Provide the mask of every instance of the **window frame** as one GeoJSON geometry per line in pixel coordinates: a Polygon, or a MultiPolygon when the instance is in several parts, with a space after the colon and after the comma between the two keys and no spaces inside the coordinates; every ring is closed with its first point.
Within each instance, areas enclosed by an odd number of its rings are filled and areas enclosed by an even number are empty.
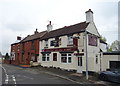
{"type": "Polygon", "coordinates": [[[42,54],[42,61],[46,62],[45,61],[50,61],[50,54],[46,53],[47,54],[42,54]],[[44,60],[43,59],[44,57],[44,60]]]}
{"type": "Polygon", "coordinates": [[[67,43],[68,41],[68,45],[73,45],[73,35],[69,35],[68,38],[67,43]]]}
{"type": "Polygon", "coordinates": [[[67,64],[71,64],[72,62],[72,53],[61,53],[61,59],[61,63],[67,64]],[[62,58],[65,58],[66,61],[64,62],[63,60],[62,62],[62,58]],[[70,57],[71,60],[69,60],[70,57]],[[62,55],[63,54],[65,55],[62,55]],[[70,56],[70,54],[71,54],[71,55],[70,56]]]}

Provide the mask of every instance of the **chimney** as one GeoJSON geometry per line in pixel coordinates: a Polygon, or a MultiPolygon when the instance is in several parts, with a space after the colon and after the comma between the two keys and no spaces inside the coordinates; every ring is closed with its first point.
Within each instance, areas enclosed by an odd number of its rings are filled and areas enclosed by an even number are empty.
{"type": "Polygon", "coordinates": [[[19,36],[17,36],[17,40],[21,40],[21,37],[19,36]]]}
{"type": "Polygon", "coordinates": [[[52,30],[53,26],[51,25],[51,21],[49,21],[49,24],[47,26],[47,31],[50,32],[52,30]]]}
{"type": "Polygon", "coordinates": [[[89,22],[93,22],[93,11],[90,9],[84,13],[86,13],[86,22],[88,23],[89,22]]]}
{"type": "Polygon", "coordinates": [[[35,34],[39,33],[38,32],[36,27],[36,31],[33,33],[35,34]]]}

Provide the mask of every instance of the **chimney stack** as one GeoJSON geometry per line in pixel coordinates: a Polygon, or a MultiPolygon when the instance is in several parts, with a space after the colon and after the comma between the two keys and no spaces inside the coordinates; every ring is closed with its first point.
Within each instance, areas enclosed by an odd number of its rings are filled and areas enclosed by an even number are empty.
{"type": "Polygon", "coordinates": [[[36,27],[36,31],[33,33],[35,34],[39,33],[38,32],[36,27]]]}
{"type": "Polygon", "coordinates": [[[19,36],[17,36],[17,40],[21,40],[21,37],[19,36]]]}
{"type": "Polygon", "coordinates": [[[47,31],[50,32],[52,30],[53,26],[51,25],[51,21],[49,21],[49,24],[47,26],[47,31]]]}
{"type": "Polygon", "coordinates": [[[86,13],[86,22],[88,23],[89,22],[93,22],[93,11],[90,9],[84,13],[86,13]]]}

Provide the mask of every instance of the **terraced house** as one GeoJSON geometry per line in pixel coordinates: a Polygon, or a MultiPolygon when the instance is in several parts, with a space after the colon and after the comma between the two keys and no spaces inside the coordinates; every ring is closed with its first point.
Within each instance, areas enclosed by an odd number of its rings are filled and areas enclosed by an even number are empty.
{"type": "Polygon", "coordinates": [[[37,59],[39,55],[39,40],[46,32],[47,31],[39,32],[37,30],[37,28],[33,35],[29,35],[23,39],[21,41],[19,37],[18,39],[19,41],[14,42],[16,43],[11,44],[11,64],[20,65],[30,65],[30,61],[37,62],[37,59]]]}
{"type": "Polygon", "coordinates": [[[93,13],[90,8],[89,10],[85,12],[86,14],[86,21],[72,25],[63,27],[64,28],[55,29],[57,30],[52,30],[52,26],[50,21],[50,23],[47,27],[47,32],[40,40],[40,46],[39,50],[40,52],[38,62],[42,63],[41,64],[41,66],[51,67],[62,68],[60,69],[71,70],[75,70],[80,73],[81,73],[84,71],[86,71],[86,50],[87,48],[88,62],[88,71],[95,72],[99,72],[100,70],[100,38],[99,32],[98,32],[93,19],[93,13]]]}

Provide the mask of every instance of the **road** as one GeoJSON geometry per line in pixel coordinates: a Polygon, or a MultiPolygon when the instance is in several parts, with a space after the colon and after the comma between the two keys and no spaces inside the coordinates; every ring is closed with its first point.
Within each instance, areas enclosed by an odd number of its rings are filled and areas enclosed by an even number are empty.
{"type": "Polygon", "coordinates": [[[2,79],[3,77],[2,83],[5,84],[77,84],[74,82],[72,82],[68,80],[64,79],[54,76],[47,74],[43,72],[38,71],[40,72],[38,72],[33,70],[34,71],[24,68],[18,67],[16,66],[3,64],[2,67],[2,79]]]}

